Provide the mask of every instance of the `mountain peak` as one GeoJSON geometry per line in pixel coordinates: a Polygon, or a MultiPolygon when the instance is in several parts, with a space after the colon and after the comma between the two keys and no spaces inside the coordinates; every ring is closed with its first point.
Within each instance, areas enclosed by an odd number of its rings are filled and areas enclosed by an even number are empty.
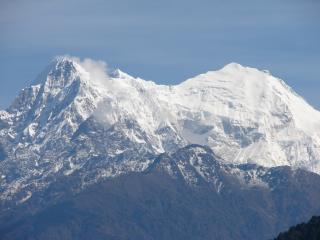
{"type": "Polygon", "coordinates": [[[55,58],[51,61],[54,62],[60,63],[63,62],[71,62],[75,63],[76,62],[76,58],[72,57],[68,55],[61,55],[54,57],[55,58]]]}
{"type": "Polygon", "coordinates": [[[109,73],[109,75],[110,77],[123,79],[124,78],[131,78],[133,77],[128,74],[124,72],[118,68],[113,71],[109,73]]]}
{"type": "Polygon", "coordinates": [[[232,62],[224,66],[221,70],[237,70],[237,71],[241,69],[245,69],[246,67],[240,64],[235,62],[232,62]]]}
{"type": "MultiPolygon", "coordinates": [[[[268,76],[272,77],[272,78],[282,82],[284,82],[283,81],[272,76],[269,70],[264,69],[260,69],[253,67],[242,65],[238,63],[234,62],[232,62],[224,66],[220,69],[215,71],[211,71],[208,73],[219,73],[226,74],[232,76],[238,76],[255,75],[255,80],[259,80],[257,81],[264,80],[268,76]]],[[[270,80],[271,78],[270,78],[266,80],[270,80]]]]}
{"type": "Polygon", "coordinates": [[[59,56],[54,58],[51,62],[39,76],[33,81],[31,85],[36,85],[40,84],[45,86],[48,88],[58,88],[56,87],[62,88],[68,85],[76,79],[78,79],[80,74],[85,72],[83,68],[71,57],[67,56],[59,56]]]}

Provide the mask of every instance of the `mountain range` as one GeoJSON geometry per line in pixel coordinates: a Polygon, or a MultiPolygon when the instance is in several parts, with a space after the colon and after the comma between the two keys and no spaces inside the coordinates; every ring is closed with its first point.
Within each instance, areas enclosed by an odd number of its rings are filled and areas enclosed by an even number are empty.
{"type": "Polygon", "coordinates": [[[320,114],[280,79],[274,77],[267,71],[231,63],[217,71],[210,71],[187,80],[177,85],[158,85],[153,82],[133,77],[119,70],[107,71],[104,64],[93,60],[62,56],[53,60],[31,85],[23,89],[11,105],[5,110],[0,111],[0,233],[8,239],[86,239],[90,236],[101,239],[174,239],[242,239],[270,238],[292,225],[306,220],[320,211],[320,114]]]}

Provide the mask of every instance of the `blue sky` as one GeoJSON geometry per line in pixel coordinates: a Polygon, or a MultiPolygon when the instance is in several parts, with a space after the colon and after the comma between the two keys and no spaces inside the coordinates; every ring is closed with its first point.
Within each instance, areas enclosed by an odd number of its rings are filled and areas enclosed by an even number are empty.
{"type": "Polygon", "coordinates": [[[0,0],[0,108],[6,108],[19,91],[30,83],[56,55],[66,54],[82,57],[87,57],[106,61],[111,68],[119,68],[132,75],[166,84],[175,84],[195,75],[211,70],[216,70],[230,62],[237,62],[241,64],[270,70],[272,74],[283,79],[316,108],[320,109],[320,0],[271,0],[267,1],[251,0],[237,0],[185,1],[121,0],[0,0]]]}

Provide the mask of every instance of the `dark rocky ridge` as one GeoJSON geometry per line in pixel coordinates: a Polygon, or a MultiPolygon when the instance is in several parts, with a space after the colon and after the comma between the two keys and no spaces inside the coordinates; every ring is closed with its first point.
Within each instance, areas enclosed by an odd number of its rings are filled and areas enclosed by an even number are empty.
{"type": "MultiPolygon", "coordinates": [[[[265,177],[268,187],[258,185],[250,187],[237,179],[230,173],[221,170],[227,167],[218,162],[208,148],[194,145],[180,149],[173,155],[164,154],[160,155],[152,166],[143,173],[132,173],[100,182],[78,193],[72,192],[68,186],[72,186],[77,180],[76,173],[64,178],[52,185],[44,193],[33,196],[29,201],[17,208],[2,213],[0,220],[0,233],[3,239],[138,239],[269,239],[293,225],[306,220],[315,214],[320,214],[320,176],[303,170],[293,170],[288,167],[278,167],[269,169],[265,177]],[[169,175],[164,167],[169,164],[176,166],[182,162],[190,162],[190,157],[194,156],[202,149],[202,158],[205,158],[215,166],[215,175],[222,183],[224,187],[218,192],[211,181],[200,180],[189,184],[181,174],[169,175]]],[[[258,168],[254,165],[241,165],[247,171],[258,168]]],[[[192,169],[192,164],[187,167],[192,169]]]]}
{"type": "Polygon", "coordinates": [[[306,223],[303,223],[290,228],[287,232],[282,233],[274,240],[306,240],[304,239],[313,240],[319,240],[320,238],[320,217],[315,216],[311,218],[311,220],[306,223]]]}

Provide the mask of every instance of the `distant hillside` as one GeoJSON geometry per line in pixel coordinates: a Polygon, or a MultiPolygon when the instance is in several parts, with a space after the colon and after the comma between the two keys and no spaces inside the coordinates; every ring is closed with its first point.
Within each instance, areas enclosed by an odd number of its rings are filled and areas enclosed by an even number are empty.
{"type": "Polygon", "coordinates": [[[238,165],[229,165],[219,162],[210,148],[197,145],[190,145],[172,154],[165,153],[158,156],[150,167],[143,172],[126,174],[98,182],[79,192],[73,190],[79,183],[80,172],[76,172],[51,184],[47,190],[33,194],[28,200],[10,209],[3,209],[0,213],[0,240],[78,240],[97,239],[120,240],[165,240],[169,239],[180,240],[190,239],[195,240],[244,240],[271,239],[281,232],[298,223],[309,220],[312,215],[320,215],[319,201],[320,197],[320,175],[302,170],[293,170],[289,167],[266,168],[252,164],[238,165]]]}

